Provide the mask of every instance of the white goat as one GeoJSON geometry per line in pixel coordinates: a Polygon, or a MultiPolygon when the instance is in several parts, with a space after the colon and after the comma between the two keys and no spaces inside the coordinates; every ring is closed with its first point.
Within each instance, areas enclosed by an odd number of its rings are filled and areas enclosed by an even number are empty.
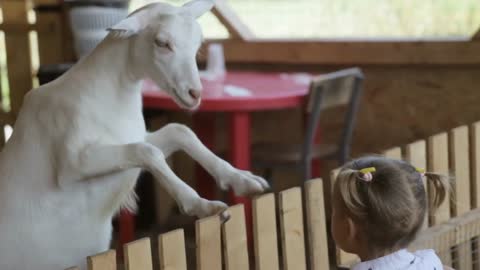
{"type": "Polygon", "coordinates": [[[122,205],[136,208],[133,190],[140,169],[149,170],[175,200],[186,214],[202,217],[219,213],[227,207],[225,203],[203,199],[171,171],[164,159],[174,151],[183,150],[189,154],[212,174],[221,188],[232,188],[237,195],[262,192],[268,185],[265,180],[246,171],[237,170],[208,150],[187,127],[173,123],[153,133],[146,133],[142,114],[141,81],[146,77],[151,78],[183,108],[194,109],[200,104],[201,88],[195,57],[202,40],[201,29],[195,19],[212,8],[213,4],[210,0],[195,0],[179,8],[161,3],[152,4],[138,10],[110,29],[110,33],[94,51],[58,79],[28,93],[11,137],[0,156],[0,270],[59,270],[74,265],[84,266],[85,256],[108,250],[112,232],[111,219],[122,205]]]}

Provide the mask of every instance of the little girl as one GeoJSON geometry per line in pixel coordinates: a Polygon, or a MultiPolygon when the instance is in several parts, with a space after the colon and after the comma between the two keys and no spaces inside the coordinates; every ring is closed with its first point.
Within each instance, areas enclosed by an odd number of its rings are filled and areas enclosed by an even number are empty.
{"type": "Polygon", "coordinates": [[[448,191],[449,184],[446,177],[432,173],[425,173],[406,162],[375,156],[369,156],[352,161],[343,167],[336,180],[334,187],[332,221],[332,234],[337,245],[346,252],[357,254],[362,262],[354,266],[351,270],[440,270],[445,269],[433,250],[424,250],[413,253],[405,250],[414,239],[422,225],[429,205],[432,209],[436,209],[444,200],[448,191]],[[432,200],[427,206],[427,199],[423,181],[424,177],[431,183],[433,188],[432,200]]]}

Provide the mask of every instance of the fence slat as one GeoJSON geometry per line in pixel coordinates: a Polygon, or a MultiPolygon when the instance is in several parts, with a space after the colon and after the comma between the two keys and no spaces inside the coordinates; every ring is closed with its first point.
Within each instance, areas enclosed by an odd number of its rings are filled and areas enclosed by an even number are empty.
{"type": "Polygon", "coordinates": [[[278,248],[277,227],[276,217],[275,198],[274,194],[267,194],[256,198],[253,201],[254,243],[255,248],[256,268],[258,270],[279,270],[278,248]]]}
{"type": "MultiPolygon", "coordinates": [[[[426,169],[427,168],[427,164],[426,143],[424,140],[420,140],[407,145],[406,148],[406,160],[408,161],[414,166],[418,168],[426,169]]],[[[428,215],[429,214],[425,215],[425,219],[423,224],[422,229],[426,229],[428,226],[428,215]]],[[[428,190],[426,181],[424,179],[424,186],[428,197],[428,190]]]]}
{"type": "Polygon", "coordinates": [[[320,179],[308,181],[305,185],[306,206],[307,224],[309,244],[310,268],[313,270],[320,270],[329,269],[328,243],[326,222],[327,218],[325,214],[324,194],[323,183],[324,182],[320,179]]]}
{"type": "MultiPolygon", "coordinates": [[[[470,176],[469,153],[469,141],[468,126],[462,126],[454,129],[449,133],[450,159],[450,167],[454,175],[454,179],[453,192],[454,200],[452,200],[452,216],[459,216],[469,211],[471,206],[470,193],[470,176]]],[[[473,264],[472,260],[471,245],[464,243],[457,247],[458,249],[456,253],[457,259],[457,263],[453,266],[458,269],[467,270],[472,269],[473,264]]]]}
{"type": "MultiPolygon", "coordinates": [[[[12,113],[17,114],[23,101],[24,96],[32,87],[31,57],[28,32],[17,32],[5,31],[5,37],[7,56],[7,63],[8,77],[10,89],[10,96],[12,113]]],[[[29,1],[6,0],[2,0],[3,17],[4,23],[9,23],[28,24],[27,15],[28,8],[27,3],[29,1]]]]}
{"type": "MultiPolygon", "coordinates": [[[[449,175],[449,166],[448,143],[448,138],[447,133],[442,133],[429,137],[427,141],[427,163],[428,171],[449,175]]],[[[448,194],[444,202],[440,206],[435,213],[430,215],[430,226],[437,225],[445,222],[449,220],[450,216],[450,194],[448,194]]],[[[442,257],[444,265],[452,266],[452,261],[451,254],[446,254],[442,257]]],[[[434,193],[430,190],[433,188],[429,182],[428,187],[430,196],[434,193]]]]}
{"type": "Polygon", "coordinates": [[[450,167],[454,175],[454,183],[453,187],[454,197],[452,211],[453,209],[452,216],[458,216],[467,212],[471,209],[470,190],[470,171],[468,126],[462,126],[452,130],[450,133],[450,159],[451,165],[450,167]]]}
{"type": "MultiPolygon", "coordinates": [[[[336,252],[336,261],[337,265],[344,267],[349,267],[355,263],[359,261],[359,259],[357,255],[350,253],[348,253],[344,251],[337,247],[336,252]]],[[[336,177],[337,177],[340,171],[339,167],[336,169],[332,170],[330,174],[331,190],[330,190],[332,195],[333,194],[336,177]]],[[[329,198],[326,203],[327,204],[326,208],[327,212],[326,211],[327,216],[331,216],[331,198],[329,198]]]]}
{"type": "MultiPolygon", "coordinates": [[[[427,141],[427,160],[428,170],[434,172],[443,174],[448,175],[449,171],[448,141],[447,133],[441,133],[436,135],[429,137],[427,141]]],[[[435,214],[431,216],[431,225],[439,224],[447,221],[450,217],[450,196],[449,194],[442,204],[437,210],[435,214]]],[[[429,188],[430,191],[430,185],[429,188]]]]}
{"type": "Polygon", "coordinates": [[[158,237],[159,247],[160,270],[187,270],[186,256],[185,245],[184,233],[183,229],[179,229],[166,233],[162,234],[158,237]]]}
{"type": "Polygon", "coordinates": [[[249,263],[247,243],[244,208],[243,205],[237,205],[227,209],[230,213],[230,218],[223,226],[222,230],[224,242],[224,249],[226,268],[228,270],[242,270],[249,269],[249,263]]]}
{"type": "Polygon", "coordinates": [[[297,187],[280,192],[279,197],[280,218],[281,228],[281,233],[284,267],[285,270],[302,270],[306,269],[306,261],[303,220],[302,197],[300,188],[297,187]]]}
{"type": "Polygon", "coordinates": [[[395,147],[390,149],[389,149],[383,152],[383,155],[387,157],[392,159],[396,159],[401,160],[402,158],[402,152],[400,147],[395,147]]]}
{"type": "Polygon", "coordinates": [[[197,270],[222,270],[222,261],[221,238],[221,224],[219,216],[213,216],[211,217],[202,219],[197,221],[195,225],[196,229],[196,240],[197,270]]]}
{"type": "Polygon", "coordinates": [[[150,239],[148,238],[144,238],[124,245],[124,250],[125,270],[153,270],[152,263],[152,259],[150,239]]]}
{"type": "Polygon", "coordinates": [[[109,250],[109,251],[92,256],[88,257],[87,258],[87,269],[90,270],[115,270],[117,269],[116,260],[116,252],[113,250],[109,250]]]}
{"type": "Polygon", "coordinates": [[[471,176],[472,190],[471,194],[472,198],[472,208],[480,208],[480,122],[476,122],[470,126],[470,133],[471,153],[470,151],[471,157],[471,176]]]}

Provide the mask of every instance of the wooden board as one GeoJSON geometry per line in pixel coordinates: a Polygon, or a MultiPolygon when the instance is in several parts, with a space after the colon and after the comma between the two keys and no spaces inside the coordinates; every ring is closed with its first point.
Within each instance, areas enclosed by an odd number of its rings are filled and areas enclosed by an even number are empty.
{"type": "Polygon", "coordinates": [[[88,257],[87,258],[87,269],[90,270],[117,270],[116,258],[116,254],[115,250],[109,250],[109,251],[92,256],[88,257]]]}
{"type": "MultiPolygon", "coordinates": [[[[420,140],[407,145],[405,149],[406,151],[405,156],[406,154],[406,160],[411,163],[411,164],[417,168],[423,169],[426,170],[427,166],[427,165],[426,142],[424,140],[420,140]]],[[[428,212],[425,216],[425,218],[424,222],[422,226],[422,229],[426,229],[428,226],[428,212]]],[[[427,193],[427,199],[428,197],[428,193],[427,182],[423,179],[425,190],[427,193]]]]}
{"type": "MultiPolygon", "coordinates": [[[[32,74],[31,57],[28,32],[21,32],[5,31],[5,37],[7,56],[7,61],[8,75],[10,90],[11,107],[13,115],[17,114],[22,104],[24,95],[32,88],[32,74]]],[[[3,18],[5,23],[28,24],[27,15],[27,1],[7,0],[2,0],[3,18]]]]}
{"type": "Polygon", "coordinates": [[[324,193],[322,179],[308,181],[305,185],[306,207],[309,252],[310,270],[320,270],[329,269],[330,265],[329,262],[328,241],[326,221],[328,220],[325,214],[324,193]]]}
{"type": "Polygon", "coordinates": [[[285,270],[306,270],[306,261],[303,218],[302,197],[300,188],[297,187],[280,192],[279,197],[280,220],[283,257],[283,265],[285,270]]]}
{"type": "MultiPolygon", "coordinates": [[[[449,166],[448,143],[448,138],[446,133],[442,133],[429,137],[427,143],[427,170],[432,172],[439,173],[447,175],[449,174],[449,166]]],[[[450,217],[450,195],[448,195],[444,202],[440,206],[437,210],[435,214],[431,216],[430,224],[433,225],[442,223],[447,221],[450,217]]],[[[433,194],[430,189],[431,187],[429,184],[429,194],[433,194]]]]}
{"type": "Polygon", "coordinates": [[[226,270],[240,270],[249,269],[249,263],[246,232],[244,206],[242,205],[237,205],[227,209],[230,213],[230,218],[223,226],[222,231],[224,242],[224,254],[225,258],[226,270]]]}
{"type": "Polygon", "coordinates": [[[254,240],[255,254],[256,270],[279,270],[278,245],[277,227],[276,216],[275,198],[274,194],[267,194],[256,198],[253,201],[253,220],[254,240]]]}
{"type": "Polygon", "coordinates": [[[235,40],[214,40],[210,41],[223,43],[226,60],[232,63],[259,63],[282,64],[297,64],[350,65],[354,63],[366,65],[444,65],[467,64],[480,64],[480,46],[480,42],[438,41],[408,41],[402,42],[388,41],[370,41],[348,40],[343,41],[333,40],[299,40],[275,39],[261,40],[255,39],[250,42],[235,40]],[[378,52],[383,52],[379,58],[378,52]]]}
{"type": "Polygon", "coordinates": [[[159,248],[160,270],[187,270],[186,253],[185,248],[185,244],[184,233],[183,229],[178,229],[176,230],[162,234],[158,237],[159,248]]]}
{"type": "MultiPolygon", "coordinates": [[[[469,131],[467,126],[461,126],[450,131],[449,136],[450,168],[453,174],[453,185],[452,216],[459,216],[466,213],[471,209],[470,189],[469,142],[469,131]]],[[[454,255],[458,260],[453,266],[458,269],[463,269],[468,270],[472,269],[472,254],[471,245],[468,243],[464,243],[456,247],[457,249],[454,255]]]]}
{"type": "Polygon", "coordinates": [[[221,238],[221,227],[220,218],[217,216],[213,216],[211,217],[197,220],[195,225],[196,231],[196,252],[197,270],[222,270],[222,261],[221,238]]]}
{"type": "Polygon", "coordinates": [[[143,238],[136,241],[124,245],[124,250],[125,270],[153,270],[152,263],[152,259],[150,239],[148,238],[143,238]]]}
{"type": "Polygon", "coordinates": [[[472,190],[471,194],[472,202],[472,208],[480,208],[480,122],[476,122],[470,126],[470,137],[471,149],[470,153],[471,163],[471,176],[472,190]]]}
{"type": "Polygon", "coordinates": [[[389,149],[383,152],[383,155],[387,157],[392,159],[396,159],[401,160],[402,158],[402,152],[400,147],[395,147],[390,149],[389,149]]]}

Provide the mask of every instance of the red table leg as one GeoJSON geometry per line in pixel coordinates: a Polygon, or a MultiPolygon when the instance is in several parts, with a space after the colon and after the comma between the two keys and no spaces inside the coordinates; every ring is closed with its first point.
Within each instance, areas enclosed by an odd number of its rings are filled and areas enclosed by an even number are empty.
{"type": "MultiPolygon", "coordinates": [[[[215,115],[212,113],[199,113],[193,115],[193,127],[194,131],[199,138],[206,147],[210,149],[214,149],[215,139],[215,115]]],[[[196,189],[201,197],[211,200],[215,200],[216,186],[215,182],[212,178],[209,173],[205,171],[202,167],[197,164],[195,167],[195,173],[196,189]]]]}
{"type": "MultiPolygon", "coordinates": [[[[235,112],[230,115],[229,146],[230,144],[230,163],[236,168],[244,170],[250,170],[250,115],[246,112],[235,112]]],[[[252,219],[251,200],[247,198],[234,196],[233,192],[230,192],[230,199],[232,204],[236,204],[243,203],[245,210],[247,230],[247,238],[250,244],[252,243],[252,225],[251,221],[252,219]]]]}
{"type": "Polygon", "coordinates": [[[119,218],[119,240],[117,248],[117,252],[120,256],[121,255],[123,251],[123,245],[130,242],[134,240],[135,230],[135,215],[127,210],[123,209],[120,213],[119,218]]]}

